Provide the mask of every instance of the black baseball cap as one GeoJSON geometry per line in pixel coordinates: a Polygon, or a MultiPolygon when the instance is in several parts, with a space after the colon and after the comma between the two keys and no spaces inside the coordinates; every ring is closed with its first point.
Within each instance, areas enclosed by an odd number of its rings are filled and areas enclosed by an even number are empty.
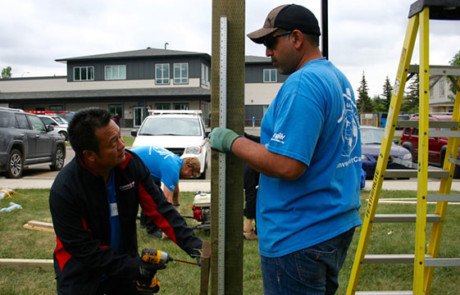
{"type": "Polygon", "coordinates": [[[297,29],[306,34],[319,36],[321,34],[317,19],[313,13],[308,9],[302,6],[294,4],[287,5],[282,5],[275,8],[269,13],[262,28],[246,35],[256,43],[262,44],[267,36],[279,29],[290,31],[297,29]]]}

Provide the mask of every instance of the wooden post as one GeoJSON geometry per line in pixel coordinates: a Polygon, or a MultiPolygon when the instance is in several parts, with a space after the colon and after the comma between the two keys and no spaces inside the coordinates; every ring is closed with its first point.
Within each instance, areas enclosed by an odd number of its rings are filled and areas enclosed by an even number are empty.
{"type": "Polygon", "coordinates": [[[203,245],[201,257],[201,272],[200,291],[200,295],[206,295],[208,294],[209,284],[209,280],[211,261],[211,246],[209,242],[210,241],[203,241],[203,245]]]}
{"type": "MultiPolygon", "coordinates": [[[[227,128],[231,129],[240,134],[244,133],[244,92],[245,62],[244,58],[245,42],[245,0],[213,0],[212,25],[212,89],[211,96],[212,110],[211,125],[216,128],[219,124],[219,85],[220,79],[219,75],[220,39],[220,16],[226,16],[228,20],[227,25],[227,78],[227,128]]],[[[225,258],[224,291],[220,290],[219,294],[242,294],[243,242],[242,238],[243,206],[243,163],[233,155],[229,154],[226,159],[226,166],[225,193],[226,197],[225,208],[225,258]]],[[[217,258],[219,252],[217,238],[219,229],[217,221],[219,217],[217,208],[219,192],[218,187],[219,180],[218,176],[219,166],[217,152],[212,152],[211,185],[212,197],[211,212],[212,216],[211,229],[212,262],[211,267],[211,294],[218,294],[218,280],[219,276],[217,258]]]]}

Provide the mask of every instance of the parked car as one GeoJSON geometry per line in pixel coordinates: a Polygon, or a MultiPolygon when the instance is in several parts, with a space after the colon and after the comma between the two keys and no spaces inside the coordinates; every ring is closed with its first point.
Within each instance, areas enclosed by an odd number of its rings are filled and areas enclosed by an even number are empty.
{"type": "MultiPolygon", "coordinates": [[[[366,174],[366,179],[372,179],[375,171],[381,146],[383,140],[384,128],[381,128],[369,126],[361,126],[362,155],[362,167],[366,174]]],[[[387,166],[387,169],[409,169],[413,168],[412,159],[412,154],[406,149],[401,146],[392,143],[390,154],[387,166]]]]}
{"type": "MultiPolygon", "coordinates": [[[[428,161],[429,165],[440,167],[443,165],[447,146],[448,138],[444,137],[429,137],[428,157],[428,161]]],[[[409,128],[407,127],[403,129],[400,141],[402,146],[404,147],[412,153],[412,158],[415,163],[418,159],[418,128],[409,128]]],[[[452,121],[452,115],[441,114],[437,115],[433,114],[429,116],[429,121],[452,121]]],[[[454,178],[460,178],[460,167],[458,164],[455,169],[454,178]]],[[[413,116],[410,120],[418,121],[418,116],[413,116]]],[[[458,154],[458,159],[460,159],[460,150],[458,154]]],[[[430,128],[430,131],[435,130],[434,128],[430,128]]],[[[437,130],[440,130],[438,127],[437,130]]]]}
{"type": "Polygon", "coordinates": [[[61,117],[57,115],[37,115],[43,122],[46,125],[52,125],[54,129],[54,131],[53,132],[61,136],[63,136],[65,140],[68,140],[68,133],[67,129],[68,127],[68,123],[66,120],[61,117]]]}
{"type": "Polygon", "coordinates": [[[6,176],[10,178],[21,178],[25,168],[33,165],[49,163],[51,170],[61,170],[64,165],[66,151],[64,139],[59,135],[53,133],[53,127],[45,125],[40,118],[36,115],[24,112],[18,109],[4,108],[0,108],[0,173],[6,172],[6,176]]]}
{"type": "Polygon", "coordinates": [[[208,151],[207,136],[201,115],[201,111],[191,111],[179,110],[175,111],[153,110],[151,115],[145,118],[138,130],[132,130],[131,135],[136,137],[133,143],[133,147],[140,146],[148,146],[155,145],[165,148],[182,157],[196,157],[200,160],[201,166],[200,170],[201,174],[201,178],[205,178],[207,166],[207,157],[208,151]]]}

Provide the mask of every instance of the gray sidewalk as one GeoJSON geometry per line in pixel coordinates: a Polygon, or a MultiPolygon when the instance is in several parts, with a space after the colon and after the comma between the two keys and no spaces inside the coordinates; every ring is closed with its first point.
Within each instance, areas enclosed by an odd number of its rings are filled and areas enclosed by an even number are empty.
{"type": "MultiPolygon", "coordinates": [[[[4,188],[17,189],[24,188],[22,189],[37,188],[50,188],[55,178],[47,177],[25,177],[21,179],[12,179],[0,178],[0,189],[4,188]]],[[[179,184],[181,191],[186,192],[210,191],[210,180],[181,180],[179,184]]],[[[410,179],[408,180],[384,180],[382,188],[386,190],[417,190],[417,183],[416,179],[410,179]]],[[[433,191],[437,191],[439,188],[439,180],[428,180],[428,190],[433,191]]],[[[452,184],[452,190],[460,191],[460,180],[454,180],[452,184]]],[[[372,186],[372,180],[367,180],[365,190],[370,190],[372,186]]]]}

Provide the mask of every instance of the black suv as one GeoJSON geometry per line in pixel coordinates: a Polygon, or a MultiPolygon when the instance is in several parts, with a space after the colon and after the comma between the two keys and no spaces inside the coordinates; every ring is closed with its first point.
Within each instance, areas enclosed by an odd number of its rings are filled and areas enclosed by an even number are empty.
{"type": "Polygon", "coordinates": [[[51,170],[61,170],[64,165],[66,149],[64,140],[61,136],[52,133],[53,127],[45,125],[36,115],[27,113],[19,109],[4,108],[0,106],[0,172],[6,172],[6,176],[10,178],[21,178],[24,168],[32,165],[39,164],[50,163],[51,170]]]}

